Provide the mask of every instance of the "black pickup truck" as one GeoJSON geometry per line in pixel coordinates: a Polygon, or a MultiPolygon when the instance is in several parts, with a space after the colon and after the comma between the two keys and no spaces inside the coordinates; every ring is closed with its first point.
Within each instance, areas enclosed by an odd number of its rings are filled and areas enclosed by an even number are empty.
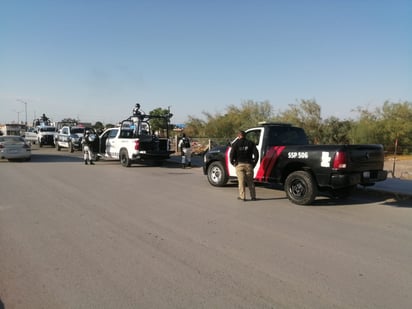
{"type": "MultiPolygon", "coordinates": [[[[387,172],[383,170],[384,162],[384,155],[383,146],[378,144],[362,145],[315,145],[309,144],[308,139],[303,129],[289,124],[275,123],[263,123],[256,127],[246,130],[246,138],[255,142],[259,152],[259,161],[254,169],[255,182],[279,184],[283,186],[289,200],[295,204],[306,205],[312,204],[316,197],[321,194],[341,198],[348,196],[357,185],[369,186],[387,178],[387,172]]],[[[229,161],[231,146],[214,147],[204,155],[203,171],[211,185],[220,187],[226,185],[229,180],[236,178],[235,168],[229,161]]]]}

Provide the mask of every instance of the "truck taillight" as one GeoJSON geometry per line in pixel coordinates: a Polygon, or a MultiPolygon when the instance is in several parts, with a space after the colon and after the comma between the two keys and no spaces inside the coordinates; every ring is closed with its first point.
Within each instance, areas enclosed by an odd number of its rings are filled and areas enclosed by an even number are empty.
{"type": "Polygon", "coordinates": [[[135,140],[135,145],[134,149],[138,151],[140,148],[140,141],[139,140],[135,140]]]}
{"type": "Polygon", "coordinates": [[[345,152],[340,152],[338,151],[335,156],[334,158],[333,165],[333,169],[343,169],[347,167],[346,156],[345,152]]]}

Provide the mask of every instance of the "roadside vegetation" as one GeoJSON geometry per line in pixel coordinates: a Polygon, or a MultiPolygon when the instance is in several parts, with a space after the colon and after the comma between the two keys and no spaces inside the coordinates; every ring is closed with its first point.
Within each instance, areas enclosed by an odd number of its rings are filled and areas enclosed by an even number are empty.
{"type": "Polygon", "coordinates": [[[207,112],[203,113],[204,119],[190,116],[186,124],[185,132],[190,136],[199,137],[205,137],[224,140],[233,138],[238,130],[256,126],[260,121],[289,123],[299,126],[305,129],[312,143],[317,144],[383,144],[386,152],[392,154],[412,155],[412,102],[384,102],[382,106],[371,111],[366,108],[359,107],[354,111],[358,119],[340,119],[334,116],[325,119],[321,118],[321,106],[314,100],[302,100],[296,104],[291,104],[287,110],[275,113],[273,106],[267,101],[262,102],[246,101],[239,106],[231,105],[227,107],[224,113],[211,114],[207,112]]]}
{"type": "MultiPolygon", "coordinates": [[[[243,102],[239,105],[228,105],[224,111],[214,114],[204,111],[202,117],[188,116],[184,130],[188,136],[201,140],[209,139],[215,144],[226,143],[234,138],[239,129],[245,129],[256,126],[260,121],[288,123],[304,128],[312,144],[383,144],[387,155],[401,155],[405,158],[412,159],[412,102],[393,102],[385,101],[382,106],[373,110],[363,107],[359,107],[352,111],[356,115],[355,119],[340,119],[333,116],[323,119],[321,115],[321,106],[314,100],[302,100],[294,104],[290,104],[287,110],[275,112],[274,108],[268,101],[258,102],[250,100],[243,102]]],[[[150,115],[165,115],[170,113],[168,109],[157,108],[149,112],[150,115]]],[[[165,126],[156,119],[151,119],[151,126],[156,131],[165,126]]],[[[99,130],[115,126],[96,121],[95,128],[99,130]]]]}

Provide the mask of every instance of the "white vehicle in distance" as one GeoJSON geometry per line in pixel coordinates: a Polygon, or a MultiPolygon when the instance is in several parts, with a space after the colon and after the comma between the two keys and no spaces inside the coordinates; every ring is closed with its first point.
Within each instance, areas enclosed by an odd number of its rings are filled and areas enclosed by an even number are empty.
{"type": "Polygon", "coordinates": [[[0,159],[6,159],[9,161],[27,161],[31,160],[31,148],[30,144],[26,142],[24,138],[20,136],[12,136],[0,136],[0,159]]]}

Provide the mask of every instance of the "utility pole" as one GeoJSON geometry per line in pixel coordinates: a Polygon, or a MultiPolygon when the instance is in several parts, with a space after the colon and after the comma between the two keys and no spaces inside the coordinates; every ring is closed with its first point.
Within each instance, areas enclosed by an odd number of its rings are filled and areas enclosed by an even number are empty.
{"type": "Polygon", "coordinates": [[[27,102],[26,102],[22,100],[18,99],[16,100],[24,104],[25,106],[25,124],[27,127],[27,102]]]}

